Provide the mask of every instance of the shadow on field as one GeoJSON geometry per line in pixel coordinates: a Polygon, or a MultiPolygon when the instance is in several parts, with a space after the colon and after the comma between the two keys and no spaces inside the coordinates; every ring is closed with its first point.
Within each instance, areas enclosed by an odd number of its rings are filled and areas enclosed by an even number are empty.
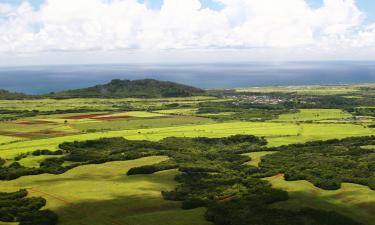
{"type": "Polygon", "coordinates": [[[317,189],[319,190],[293,191],[289,192],[289,200],[282,202],[274,204],[274,207],[281,208],[286,208],[294,210],[307,207],[323,210],[330,211],[334,211],[346,216],[350,217],[355,220],[363,223],[369,225],[373,225],[375,220],[375,201],[369,201],[369,199],[361,199],[361,202],[358,198],[358,192],[354,191],[346,191],[334,194],[329,191],[323,190],[317,189]]]}
{"type": "Polygon", "coordinates": [[[204,209],[185,210],[181,210],[181,202],[165,201],[159,197],[149,196],[137,196],[117,197],[113,199],[100,201],[89,201],[72,204],[67,204],[63,207],[54,210],[59,216],[60,221],[59,225],[142,225],[206,225],[210,225],[204,219],[204,209]]]}

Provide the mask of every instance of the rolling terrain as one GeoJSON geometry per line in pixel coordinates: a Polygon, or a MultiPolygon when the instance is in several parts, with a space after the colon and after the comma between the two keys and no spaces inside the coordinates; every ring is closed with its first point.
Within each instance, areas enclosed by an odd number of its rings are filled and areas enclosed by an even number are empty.
{"type": "MultiPolygon", "coordinates": [[[[250,191],[238,184],[220,189],[222,184],[217,184],[217,196],[206,198],[196,206],[183,209],[187,199],[169,200],[162,194],[182,185],[187,188],[190,183],[179,176],[189,173],[190,166],[171,153],[157,153],[145,147],[138,150],[146,154],[122,158],[99,161],[60,160],[69,155],[61,144],[74,142],[85,143],[103,138],[125,137],[130,147],[133,143],[166,143],[170,137],[182,138],[181,145],[199,137],[225,141],[236,135],[252,135],[267,142],[257,145],[246,139],[222,149],[229,158],[217,159],[216,151],[222,151],[220,145],[212,144],[197,145],[196,150],[203,149],[214,156],[208,157],[204,151],[191,154],[198,157],[194,164],[186,158],[183,159],[195,166],[201,165],[198,159],[206,158],[203,165],[225,164],[239,155],[247,162],[241,164],[249,168],[233,168],[231,164],[219,169],[231,174],[230,170],[243,172],[253,168],[246,176],[254,182],[265,182],[278,190],[283,190],[290,195],[287,199],[273,203],[271,207],[297,211],[305,207],[337,213],[350,219],[359,224],[374,225],[375,192],[363,183],[343,182],[342,186],[334,190],[328,190],[316,186],[305,179],[286,181],[283,173],[273,173],[263,161],[284,151],[279,146],[289,146],[336,139],[368,137],[375,134],[375,117],[373,113],[375,89],[373,85],[288,87],[275,87],[206,91],[182,85],[146,80],[142,82],[117,81],[104,85],[34,97],[2,92],[0,103],[0,176],[0,192],[14,192],[26,188],[29,197],[41,197],[47,200],[45,208],[57,214],[60,225],[91,224],[126,224],[141,225],[145,224],[192,225],[220,224],[221,218],[212,216],[218,213],[212,205],[222,201],[226,204],[236,204],[236,198],[244,198],[240,193],[250,191]],[[177,165],[149,174],[125,175],[132,168],[156,165],[172,158],[177,159],[177,165]],[[34,172],[8,179],[21,170],[34,172]],[[61,171],[41,170],[55,168],[57,162],[61,171]],[[265,170],[253,173],[258,168],[265,170]]],[[[359,147],[368,150],[341,158],[345,159],[365,156],[370,159],[375,158],[374,145],[371,138],[359,147]]],[[[372,173],[372,167],[364,166],[358,173],[372,173]]],[[[192,189],[186,189],[191,191],[191,196],[201,199],[201,194],[192,189]]],[[[108,152],[102,151],[93,156],[98,159],[108,152]]],[[[229,209],[228,213],[238,213],[234,207],[229,209]]],[[[300,215],[289,214],[297,221],[300,215]]],[[[314,220],[313,214],[302,214],[314,220]]],[[[260,217],[263,212],[256,212],[260,217]]]]}

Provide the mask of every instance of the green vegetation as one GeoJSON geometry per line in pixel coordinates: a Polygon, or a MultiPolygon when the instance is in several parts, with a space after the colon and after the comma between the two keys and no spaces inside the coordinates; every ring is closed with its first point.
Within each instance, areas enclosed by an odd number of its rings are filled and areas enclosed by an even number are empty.
{"type": "Polygon", "coordinates": [[[353,136],[367,136],[373,134],[375,129],[366,127],[360,125],[346,124],[304,124],[284,123],[262,122],[229,122],[225,123],[180,126],[157,128],[124,130],[116,131],[100,132],[72,135],[60,137],[53,137],[45,139],[23,141],[19,142],[0,145],[0,157],[10,160],[19,154],[41,149],[57,150],[58,145],[66,141],[77,140],[75,141],[91,140],[106,137],[124,137],[131,140],[159,140],[169,136],[182,137],[224,137],[237,134],[253,134],[259,136],[265,136],[269,142],[269,146],[278,146],[293,143],[302,143],[307,141],[320,140],[326,140],[336,138],[343,138],[353,136]]]}
{"type": "Polygon", "coordinates": [[[248,88],[236,89],[236,91],[241,92],[267,93],[272,93],[276,92],[289,93],[308,94],[317,95],[329,95],[346,94],[355,93],[368,88],[374,87],[374,84],[362,85],[330,85],[325,86],[321,85],[299,86],[285,86],[263,87],[258,87],[248,88]]]}
{"type": "Polygon", "coordinates": [[[112,121],[108,121],[97,123],[87,122],[89,123],[81,123],[73,125],[74,128],[83,131],[87,131],[91,132],[100,131],[122,130],[143,129],[170,127],[188,125],[192,125],[207,124],[214,123],[214,121],[210,119],[202,118],[198,117],[182,116],[175,116],[171,117],[161,118],[139,119],[131,119],[116,121],[117,120],[112,121]]]}
{"type": "Polygon", "coordinates": [[[37,197],[41,196],[47,200],[46,209],[51,210],[57,214],[59,219],[59,225],[85,224],[90,225],[109,225],[114,223],[121,224],[148,225],[146,224],[161,225],[174,225],[178,224],[185,225],[209,225],[210,223],[204,221],[204,209],[200,208],[192,210],[181,210],[181,203],[162,200],[161,191],[173,189],[176,183],[173,179],[177,172],[174,170],[165,171],[151,175],[138,175],[129,177],[125,175],[129,168],[161,162],[168,158],[160,157],[148,157],[134,160],[119,162],[113,162],[96,165],[90,165],[82,166],[72,169],[65,173],[60,175],[55,175],[45,174],[34,176],[27,176],[11,181],[6,181],[0,182],[0,191],[10,192],[26,187],[31,196],[37,197]]]}
{"type": "Polygon", "coordinates": [[[328,120],[340,120],[353,117],[352,116],[352,115],[348,113],[341,110],[335,109],[302,109],[297,113],[280,115],[278,119],[274,120],[277,121],[305,122],[328,120]]]}
{"type": "Polygon", "coordinates": [[[247,165],[254,166],[254,167],[258,167],[261,160],[264,156],[275,153],[275,151],[262,151],[258,152],[254,152],[246,153],[244,155],[248,156],[251,159],[248,163],[247,161],[247,165]]]}
{"type": "Polygon", "coordinates": [[[277,175],[266,179],[264,179],[270,182],[274,188],[281,189],[287,191],[289,195],[289,200],[284,202],[279,202],[273,205],[278,208],[294,210],[303,207],[309,207],[317,209],[323,209],[329,211],[335,211],[348,216],[365,224],[369,224],[373,225],[375,220],[375,215],[373,214],[375,198],[374,191],[365,186],[351,183],[343,183],[340,189],[336,190],[325,190],[318,188],[309,182],[307,181],[286,181],[282,175],[277,175]]]}
{"type": "Polygon", "coordinates": [[[65,91],[48,95],[48,97],[59,98],[79,98],[83,97],[94,98],[126,98],[130,97],[143,98],[174,97],[185,97],[206,93],[201,89],[195,88],[190,86],[164,81],[160,81],[149,79],[143,80],[136,80],[132,81],[128,80],[112,80],[110,83],[82,89],[65,91]]]}
{"type": "Polygon", "coordinates": [[[72,156],[78,154],[75,158],[81,160],[85,157],[89,158],[94,155],[106,153],[107,157],[117,157],[113,153],[122,155],[126,148],[140,149],[139,145],[144,145],[143,152],[137,153],[161,154],[169,156],[173,161],[137,167],[128,171],[128,175],[151,173],[162,170],[178,167],[182,173],[175,179],[182,183],[173,191],[163,191],[164,199],[182,201],[182,208],[187,209],[198,208],[204,206],[208,207],[206,218],[216,224],[299,224],[303,221],[309,221],[305,224],[335,224],[340,221],[346,224],[360,224],[337,213],[320,211],[306,208],[296,212],[292,211],[278,210],[271,207],[272,203],[288,200],[288,193],[272,189],[269,184],[256,178],[261,171],[243,164],[248,161],[248,157],[239,154],[245,151],[250,151],[266,144],[265,140],[250,136],[237,135],[226,138],[211,139],[207,138],[168,138],[156,143],[149,142],[129,141],[121,139],[105,139],[94,141],[66,143],[60,147],[69,153],[67,159],[72,160],[72,156]],[[247,220],[251,215],[256,216],[256,220],[247,220]],[[225,212],[230,212],[230,216],[222,217],[225,212]],[[244,207],[248,211],[243,211],[244,207]]]}
{"type": "Polygon", "coordinates": [[[22,93],[11,92],[9,91],[0,89],[0,99],[14,100],[15,99],[23,99],[28,97],[28,96],[22,93]]]}
{"type": "Polygon", "coordinates": [[[16,192],[8,193],[0,192],[0,220],[4,222],[19,222],[20,225],[53,225],[57,224],[57,217],[52,211],[48,210],[39,210],[46,205],[46,200],[40,197],[26,198],[28,192],[23,189],[16,192]]]}
{"type": "Polygon", "coordinates": [[[349,138],[341,140],[317,141],[304,144],[298,144],[273,148],[277,153],[263,157],[260,167],[266,171],[272,171],[273,174],[281,173],[285,174],[285,179],[289,181],[302,180],[306,180],[323,189],[330,190],[338,190],[341,186],[342,182],[355,183],[365,185],[375,190],[375,178],[374,174],[375,168],[375,151],[372,149],[367,149],[360,147],[366,144],[375,144],[375,136],[370,137],[354,138],[349,138]]]}
{"type": "MultiPolygon", "coordinates": [[[[30,96],[0,92],[14,97],[2,98],[15,100],[0,100],[0,179],[0,192],[13,193],[25,188],[29,195],[21,201],[42,197],[47,200],[43,210],[33,211],[35,215],[44,210],[51,210],[58,215],[59,225],[84,224],[96,225],[113,224],[222,225],[341,225],[358,224],[373,225],[375,204],[374,150],[375,118],[373,111],[375,104],[375,94],[373,85],[250,88],[245,90],[217,90],[206,92],[186,86],[150,80],[132,82],[116,80],[106,85],[40,96],[30,96]]],[[[21,221],[14,214],[12,221],[21,221]]],[[[7,225],[19,223],[5,221],[7,225]]]]}

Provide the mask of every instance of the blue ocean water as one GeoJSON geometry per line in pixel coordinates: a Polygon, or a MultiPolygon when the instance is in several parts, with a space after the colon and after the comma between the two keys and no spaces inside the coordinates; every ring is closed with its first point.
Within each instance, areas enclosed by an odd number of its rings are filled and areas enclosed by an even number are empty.
{"type": "Polygon", "coordinates": [[[375,62],[369,61],[342,61],[340,62],[271,62],[273,63],[259,62],[230,64],[226,63],[200,64],[170,64],[148,65],[144,64],[100,65],[26,66],[28,67],[0,67],[0,89],[23,92],[33,94],[47,93],[52,91],[56,91],[86,87],[108,82],[112,79],[136,79],[151,78],[163,80],[173,81],[208,89],[221,88],[250,87],[260,86],[287,85],[342,84],[362,83],[375,82],[375,62]]]}

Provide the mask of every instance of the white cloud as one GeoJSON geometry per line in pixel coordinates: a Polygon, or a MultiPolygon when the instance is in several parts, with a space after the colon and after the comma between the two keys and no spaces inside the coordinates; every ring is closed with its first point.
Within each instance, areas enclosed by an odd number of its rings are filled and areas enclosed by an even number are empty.
{"type": "Polygon", "coordinates": [[[13,10],[13,9],[12,5],[3,3],[0,3],[0,15],[3,14],[7,14],[13,10]]]}
{"type": "Polygon", "coordinates": [[[86,51],[91,50],[100,51],[132,49],[149,50],[182,49],[251,49],[255,48],[276,49],[295,49],[316,52],[344,51],[361,49],[365,51],[374,50],[375,44],[375,23],[371,25],[363,25],[364,14],[358,9],[354,0],[324,0],[324,4],[319,8],[311,8],[305,0],[214,0],[224,5],[224,9],[220,11],[211,10],[207,8],[203,9],[199,0],[165,0],[160,10],[150,9],[136,0],[50,0],[36,11],[27,2],[17,6],[0,3],[0,52],[5,53],[45,52],[56,51],[86,51]]]}

